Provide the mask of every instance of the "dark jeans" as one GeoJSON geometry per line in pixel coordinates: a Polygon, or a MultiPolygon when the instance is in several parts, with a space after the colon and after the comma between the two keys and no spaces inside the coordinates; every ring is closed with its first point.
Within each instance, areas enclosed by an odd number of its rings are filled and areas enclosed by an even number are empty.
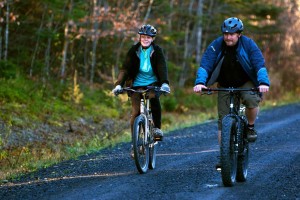
{"type": "MultiPolygon", "coordinates": [[[[150,103],[152,114],[154,125],[157,128],[161,128],[161,106],[159,97],[152,97],[154,98],[150,98],[150,103]]],[[[136,93],[133,93],[131,94],[132,110],[130,123],[131,127],[131,131],[132,130],[135,118],[140,114],[140,104],[141,98],[140,94],[136,93]]]]}

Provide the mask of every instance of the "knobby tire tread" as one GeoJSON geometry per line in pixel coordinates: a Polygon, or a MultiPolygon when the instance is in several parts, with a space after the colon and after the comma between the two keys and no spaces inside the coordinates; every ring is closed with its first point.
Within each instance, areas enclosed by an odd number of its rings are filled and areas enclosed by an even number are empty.
{"type": "Polygon", "coordinates": [[[225,116],[222,121],[221,145],[220,148],[221,160],[221,164],[222,168],[221,169],[222,181],[225,187],[226,186],[233,186],[235,182],[237,167],[237,153],[234,153],[233,150],[234,148],[232,144],[233,134],[232,136],[232,131],[235,131],[236,120],[234,118],[225,116]]]}
{"type": "Polygon", "coordinates": [[[240,142],[238,143],[241,143],[241,150],[239,153],[237,167],[237,171],[236,180],[239,182],[245,182],[247,178],[248,170],[248,166],[249,160],[248,162],[249,156],[249,146],[248,142],[244,138],[248,136],[245,133],[245,129],[247,122],[242,120],[241,121],[241,128],[240,126],[241,133],[240,142]]]}

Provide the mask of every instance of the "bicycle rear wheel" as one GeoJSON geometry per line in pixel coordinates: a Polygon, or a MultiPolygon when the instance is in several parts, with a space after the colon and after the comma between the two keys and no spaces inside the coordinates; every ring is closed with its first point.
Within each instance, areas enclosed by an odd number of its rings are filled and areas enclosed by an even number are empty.
{"type": "Polygon", "coordinates": [[[237,158],[238,152],[236,148],[235,147],[235,134],[237,129],[236,124],[237,124],[235,118],[225,116],[222,121],[221,145],[220,147],[221,163],[221,169],[222,181],[225,187],[226,186],[231,186],[235,183],[237,170],[237,158]]]}
{"type": "Polygon", "coordinates": [[[148,169],[149,161],[149,147],[148,136],[146,135],[146,131],[145,118],[143,115],[139,115],[135,120],[134,122],[133,129],[133,142],[134,158],[137,169],[138,169],[139,173],[146,173],[148,169]]]}
{"type": "Polygon", "coordinates": [[[236,180],[239,182],[245,182],[247,177],[248,171],[248,157],[249,151],[248,144],[246,148],[245,146],[244,149],[243,154],[238,156],[237,169],[237,173],[236,180]]]}
{"type": "Polygon", "coordinates": [[[237,167],[237,173],[236,180],[240,182],[245,182],[247,177],[248,171],[248,166],[249,150],[249,146],[248,142],[243,138],[247,137],[244,130],[246,125],[246,123],[242,121],[242,123],[241,121],[242,127],[240,127],[241,131],[241,137],[239,142],[240,146],[238,158],[237,167]]]}
{"type": "Polygon", "coordinates": [[[149,143],[150,143],[149,146],[149,169],[154,169],[156,166],[156,154],[158,146],[158,142],[156,141],[154,141],[154,137],[153,128],[154,125],[152,120],[152,116],[150,113],[149,128],[150,126],[149,143]]]}

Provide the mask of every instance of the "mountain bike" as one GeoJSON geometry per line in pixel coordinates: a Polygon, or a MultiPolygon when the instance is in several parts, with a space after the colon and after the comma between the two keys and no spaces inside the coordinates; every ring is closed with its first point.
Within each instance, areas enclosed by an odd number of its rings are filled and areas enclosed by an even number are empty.
{"type": "Polygon", "coordinates": [[[134,155],[135,164],[140,174],[146,173],[148,169],[154,169],[156,165],[156,157],[157,147],[158,141],[155,139],[153,130],[154,124],[152,117],[150,101],[150,93],[160,96],[161,94],[165,94],[170,92],[162,90],[160,87],[154,86],[147,86],[146,89],[140,89],[136,90],[132,88],[127,87],[122,89],[122,92],[126,91],[129,93],[139,93],[141,97],[140,108],[140,114],[136,117],[134,121],[132,139],[134,155]]]}
{"type": "Polygon", "coordinates": [[[245,106],[240,103],[240,91],[252,91],[253,93],[258,92],[258,88],[208,88],[201,90],[206,94],[211,94],[215,91],[224,91],[229,93],[229,113],[223,117],[222,122],[220,152],[221,171],[222,181],[225,186],[233,186],[236,181],[241,182],[246,181],[248,170],[249,148],[249,144],[247,139],[246,128],[248,122],[245,116],[245,106]]]}

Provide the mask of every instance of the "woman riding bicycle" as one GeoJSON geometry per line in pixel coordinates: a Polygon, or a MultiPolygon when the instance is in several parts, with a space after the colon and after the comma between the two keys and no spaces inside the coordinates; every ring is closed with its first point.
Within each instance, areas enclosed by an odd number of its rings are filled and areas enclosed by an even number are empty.
{"type": "MultiPolygon", "coordinates": [[[[133,89],[143,88],[150,85],[157,86],[161,86],[163,90],[170,91],[169,83],[168,78],[168,71],[165,57],[163,51],[161,47],[154,43],[154,41],[157,31],[152,25],[146,24],[148,25],[142,25],[138,31],[139,37],[139,42],[131,47],[128,52],[119,74],[116,82],[115,87],[112,92],[115,94],[122,89],[122,88],[127,80],[130,84],[129,86],[135,88],[133,89]]],[[[156,138],[160,138],[161,141],[163,137],[163,133],[161,130],[161,106],[160,102],[159,97],[150,98],[151,108],[155,129],[153,130],[156,138]]],[[[132,109],[132,113],[130,122],[132,131],[134,120],[139,114],[140,110],[140,94],[136,93],[131,94],[132,109]]]]}
{"type": "MultiPolygon", "coordinates": [[[[198,68],[194,89],[193,87],[194,92],[201,92],[202,88],[206,88],[206,85],[211,85],[218,81],[218,87],[228,87],[245,88],[258,87],[260,93],[268,92],[270,84],[264,58],[261,51],[253,40],[241,34],[244,29],[242,21],[234,16],[225,20],[222,25],[221,28],[223,35],[215,39],[208,47],[203,55],[199,69],[198,68]]],[[[261,100],[261,94],[253,94],[250,92],[241,92],[241,98],[242,102],[246,107],[246,116],[248,121],[247,132],[247,137],[249,142],[255,142],[257,138],[257,133],[254,128],[254,124],[259,110],[259,103],[261,100]]],[[[228,92],[218,92],[218,113],[219,117],[218,124],[218,139],[220,143],[221,127],[221,120],[229,112],[227,104],[228,96],[228,92]]]]}

